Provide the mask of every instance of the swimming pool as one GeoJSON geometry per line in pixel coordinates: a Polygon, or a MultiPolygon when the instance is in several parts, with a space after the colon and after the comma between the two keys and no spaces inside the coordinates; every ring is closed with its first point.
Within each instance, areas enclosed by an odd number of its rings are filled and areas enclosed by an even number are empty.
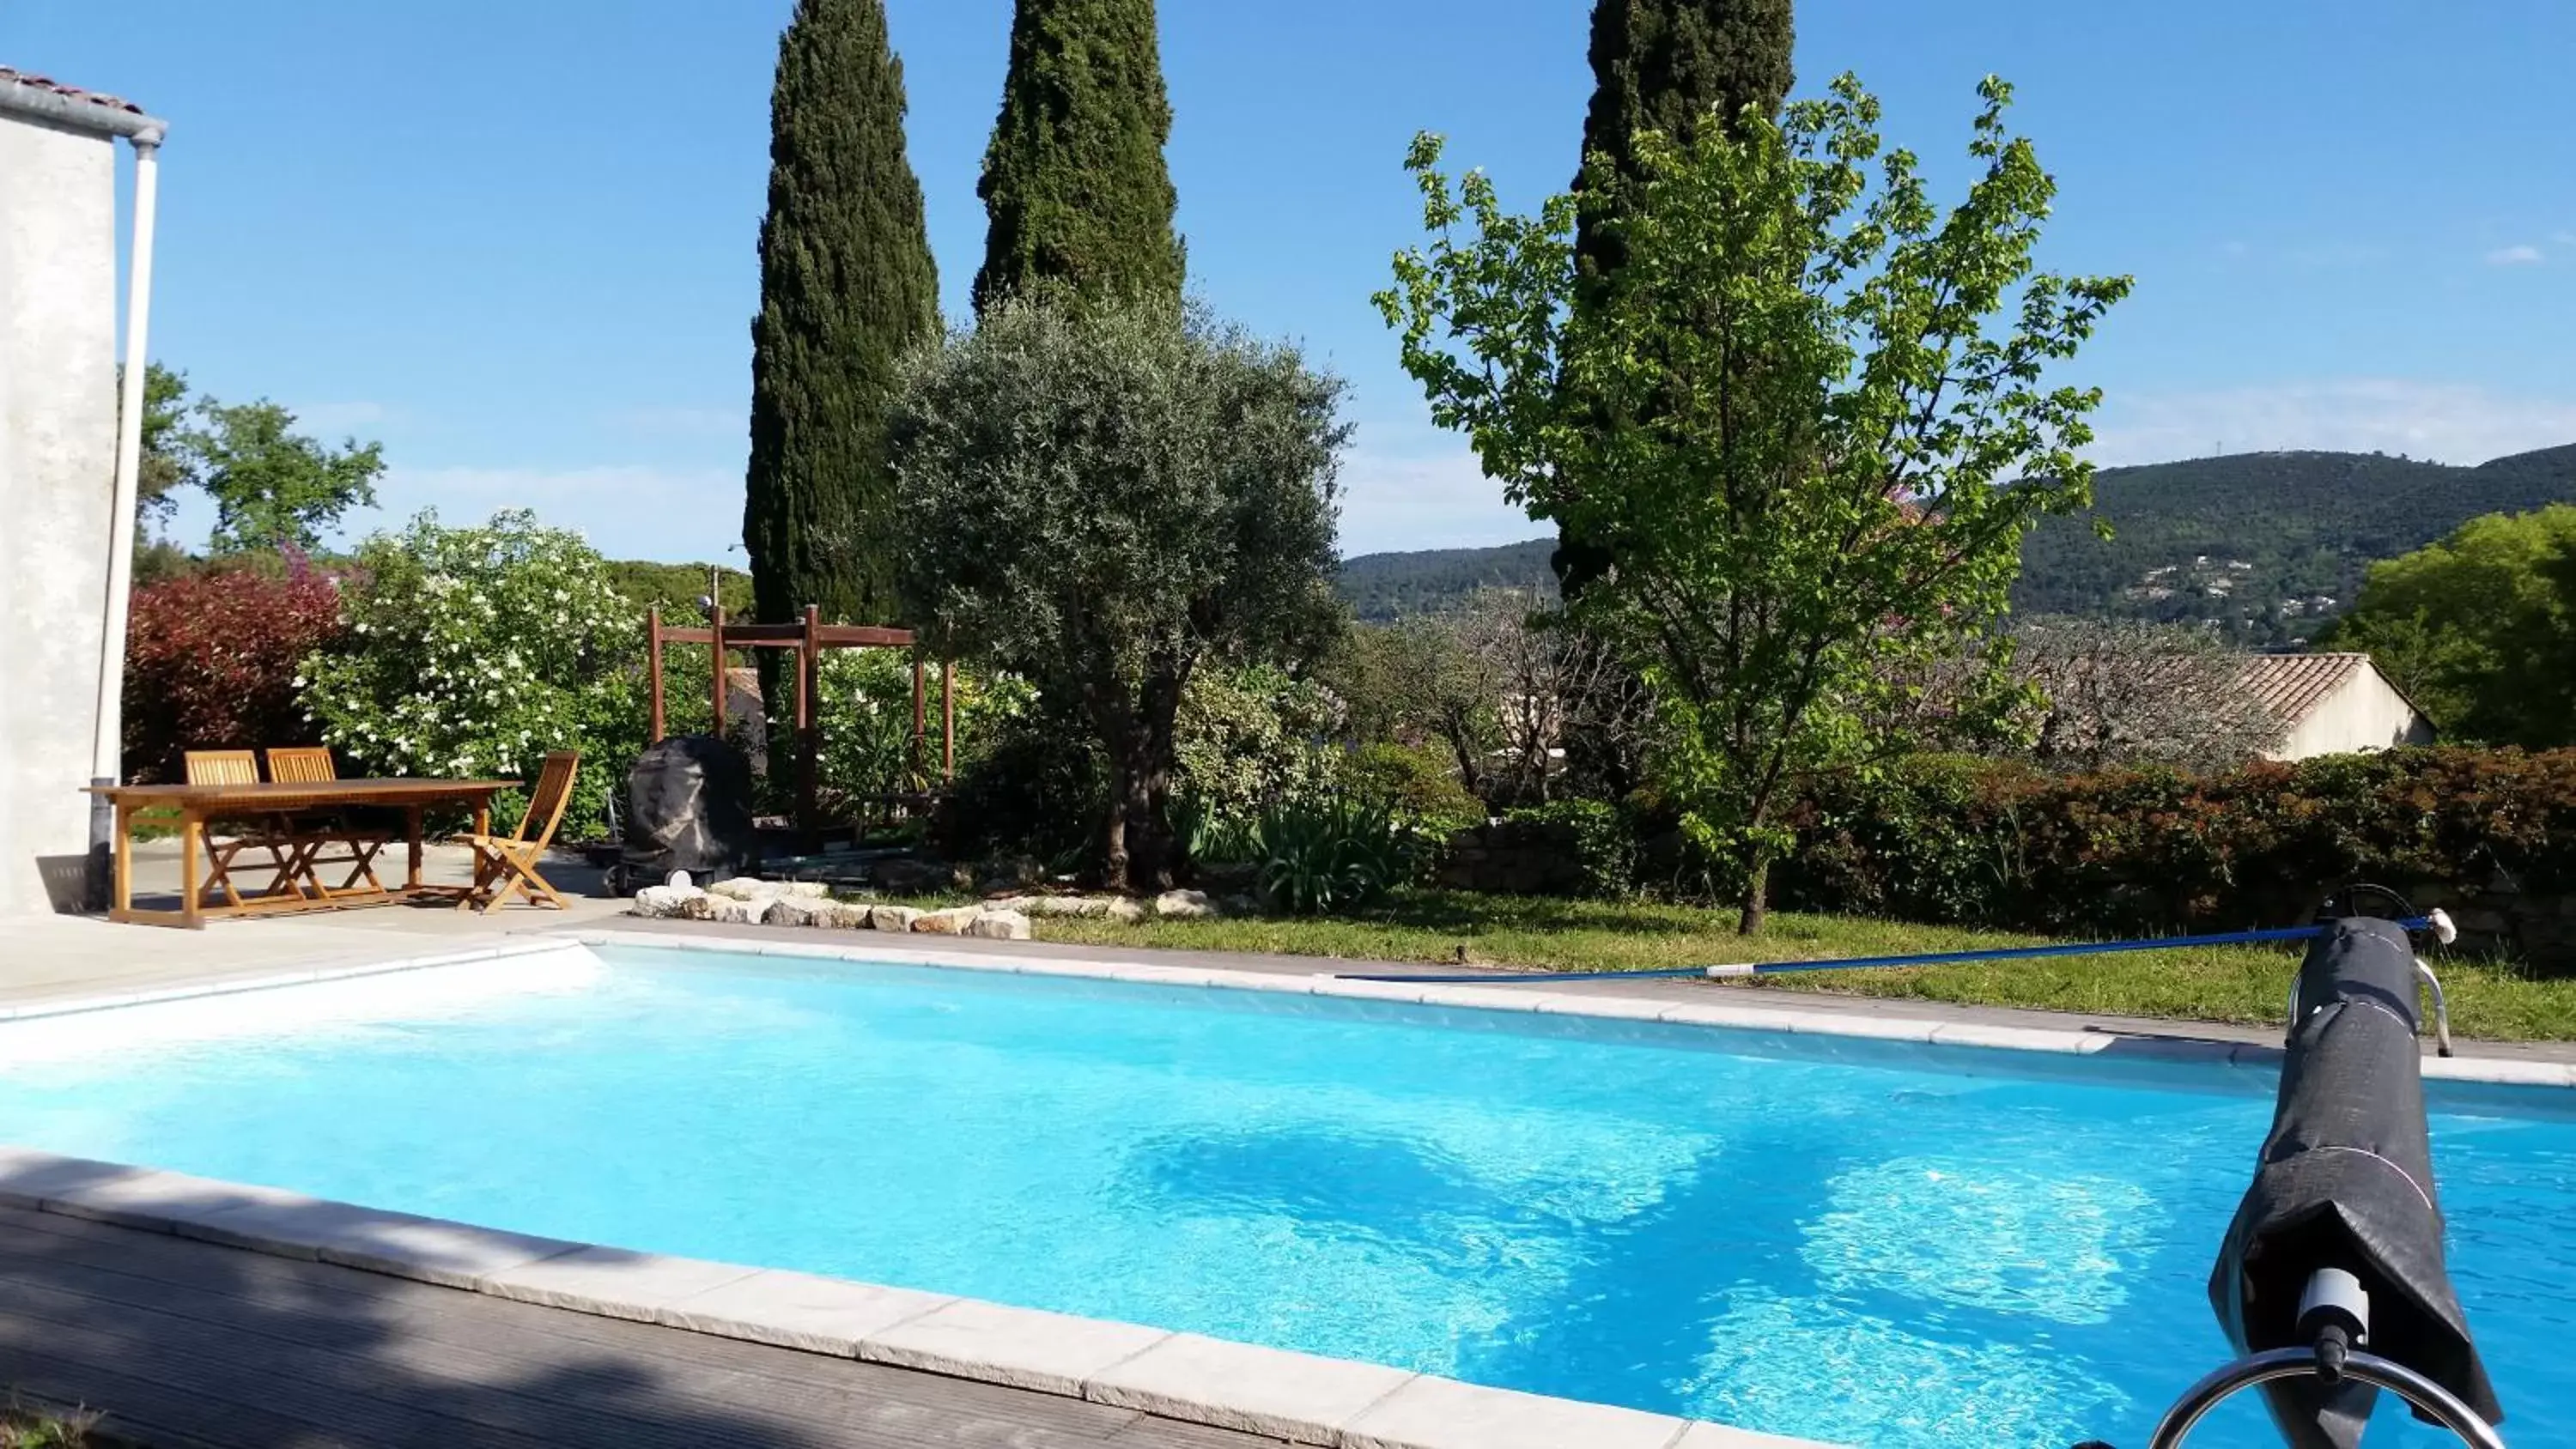
{"type": "MultiPolygon", "coordinates": [[[[1901,1447],[2138,1444],[2171,1394],[2224,1354],[2201,1288],[2270,1112],[2267,1073],[1230,991],[681,951],[605,948],[0,1025],[0,1140],[547,1235],[830,1274],[1166,1327],[1834,1441],[1901,1447]]],[[[2576,1366],[2557,1351],[2576,1322],[2576,1121],[2547,1092],[2435,1092],[2434,1146],[2454,1239],[2454,1273],[2522,1446],[2556,1442],[2576,1405],[2576,1366]]],[[[2251,1403],[2232,1404],[2193,1443],[2272,1445],[2251,1403]]],[[[2384,1410],[2373,1444],[2447,1443],[2384,1410]]]]}

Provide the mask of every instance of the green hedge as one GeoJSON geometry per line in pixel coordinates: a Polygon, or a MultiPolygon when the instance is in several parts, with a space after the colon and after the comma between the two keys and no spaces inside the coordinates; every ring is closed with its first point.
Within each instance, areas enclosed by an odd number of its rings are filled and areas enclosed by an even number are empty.
{"type": "Polygon", "coordinates": [[[1797,908],[2056,932],[2122,934],[2245,927],[2302,920],[2326,890],[2349,880],[2370,880],[2421,893],[2419,904],[2512,891],[2527,901],[2576,890],[2576,749],[2537,753],[2434,748],[2261,764],[2201,777],[2154,769],[2052,777],[2007,764],[1942,757],[1914,760],[1873,785],[1837,790],[1805,806],[1796,821],[1803,847],[1774,874],[1779,902],[1797,908]]]}

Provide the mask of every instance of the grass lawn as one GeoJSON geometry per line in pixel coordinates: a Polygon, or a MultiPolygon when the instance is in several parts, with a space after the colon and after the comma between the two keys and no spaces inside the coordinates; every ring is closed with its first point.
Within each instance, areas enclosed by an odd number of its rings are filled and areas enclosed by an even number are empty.
{"type": "MultiPolygon", "coordinates": [[[[1775,914],[1765,935],[1750,942],[1734,935],[1734,912],[1658,904],[1572,901],[1421,891],[1354,915],[1319,919],[1246,917],[1118,923],[1102,919],[1051,917],[1033,921],[1033,933],[1046,940],[1563,970],[1632,970],[1738,961],[1864,956],[2037,944],[2047,938],[1843,917],[1775,914]]],[[[1805,991],[2279,1026],[2298,955],[2279,949],[2234,946],[1920,968],[1824,972],[1769,978],[1748,989],[1805,991]]],[[[2446,988],[2455,1035],[2501,1040],[2576,1040],[2576,980],[2535,980],[2510,963],[2433,958],[2446,988]]]]}
{"type": "Polygon", "coordinates": [[[85,1413],[59,1415],[26,1408],[13,1403],[0,1410],[0,1449],[76,1449],[97,1443],[89,1434],[89,1427],[97,1416],[85,1413]]]}

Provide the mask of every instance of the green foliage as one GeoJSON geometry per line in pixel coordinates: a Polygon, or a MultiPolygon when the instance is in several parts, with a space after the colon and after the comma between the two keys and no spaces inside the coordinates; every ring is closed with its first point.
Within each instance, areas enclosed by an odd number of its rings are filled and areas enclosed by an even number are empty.
{"type": "MultiPolygon", "coordinates": [[[[2576,890],[2576,750],[2536,754],[2442,748],[2331,756],[2202,776],[2151,768],[2054,777],[2007,764],[1941,759],[1913,762],[1874,781],[1823,794],[1794,818],[1803,846],[1783,870],[1785,904],[2059,932],[2123,935],[2273,925],[2303,919],[2327,890],[2359,878],[2412,890],[2420,907],[2455,901],[2502,876],[2530,893],[2576,890]]],[[[2537,963],[2565,944],[2536,939],[2521,944],[2537,963]]]]}
{"type": "Polygon", "coordinates": [[[936,270],[926,237],[921,189],[905,155],[903,74],[888,39],[882,0],[801,0],[780,42],[773,97],[768,208],[760,233],[761,309],[753,324],[753,391],[743,537],[754,573],[759,617],[784,623],[816,604],[828,622],[883,622],[894,616],[894,556],[908,544],[885,455],[885,420],[902,354],[938,331],[936,270]]]}
{"type": "Polygon", "coordinates": [[[1220,813],[1187,794],[1177,798],[1173,807],[1174,834],[1188,860],[1199,866],[1257,863],[1260,857],[1260,817],[1220,813]]]}
{"type": "Polygon", "coordinates": [[[604,827],[604,807],[642,746],[641,635],[599,556],[573,532],[540,526],[525,510],[509,510],[479,527],[445,528],[426,510],[399,535],[376,534],[360,546],[355,574],[341,589],[349,631],[342,645],[307,657],[302,672],[303,704],[325,740],[373,774],[471,778],[531,777],[549,750],[578,749],[584,756],[564,831],[572,839],[604,827]]]}
{"type": "MultiPolygon", "coordinates": [[[[1792,85],[1794,27],[1791,0],[1595,0],[1588,56],[1595,83],[1583,130],[1584,166],[1572,183],[1579,192],[1601,177],[1605,191],[1576,217],[1575,263],[1578,278],[1604,278],[1624,264],[1626,252],[1619,206],[1648,175],[1637,145],[1642,135],[1688,146],[1703,130],[1733,127],[1746,112],[1774,120],[1792,85]]],[[[1614,562],[1609,546],[1561,520],[1559,545],[1550,559],[1554,574],[1576,593],[1614,562]]]]}
{"type": "MultiPolygon", "coordinates": [[[[828,809],[858,797],[915,793],[931,788],[942,759],[941,665],[925,667],[925,729],[920,760],[914,758],[911,656],[892,649],[827,651],[819,666],[817,713],[822,735],[818,770],[820,791],[828,809]]],[[[1009,726],[1028,709],[1034,690],[1017,677],[956,670],[955,709],[958,769],[968,772],[998,747],[1009,726]]]]}
{"type": "Polygon", "coordinates": [[[1649,132],[1636,138],[1637,183],[1596,162],[1583,197],[1556,197],[1534,218],[1508,215],[1481,174],[1452,186],[1427,135],[1412,152],[1432,242],[1396,257],[1396,285],[1377,299],[1441,425],[1464,430],[1509,497],[1618,561],[1568,606],[1577,624],[1614,647],[1655,698],[1659,778],[1695,839],[1746,860],[1745,929],[1759,929],[1766,867],[1784,841],[1772,813],[1808,779],[1868,765],[1896,744],[1867,726],[1898,716],[1885,698],[1907,672],[1960,655],[2005,607],[2021,540],[2038,518],[2086,504],[2091,470],[2080,457],[2099,392],[2040,383],[2047,366],[2072,356],[2129,282],[2036,273],[2032,255],[2055,188],[2028,141],[2005,130],[2009,87],[1989,78],[1968,151],[1980,172],[1955,210],[1935,207],[1908,151],[1879,155],[1878,104],[1847,76],[1776,126],[1750,112],[1679,147],[1649,132]],[[1614,274],[1578,285],[1572,232],[1586,210],[1612,215],[1626,256],[1614,274]]]}
{"type": "Polygon", "coordinates": [[[1319,655],[1341,622],[1331,596],[1336,458],[1349,430],[1335,418],[1343,384],[1309,369],[1296,351],[1166,306],[1079,307],[1016,299],[989,306],[977,327],[914,359],[892,437],[907,526],[906,592],[940,652],[1029,677],[1046,697],[1078,705],[1113,774],[1100,855],[1109,885],[1158,888],[1170,880],[1169,808],[1179,714],[1188,683],[1202,668],[1295,663],[1319,655]]]}
{"type": "Polygon", "coordinates": [[[990,733],[989,745],[961,760],[959,773],[935,820],[934,843],[952,860],[1023,854],[1045,861],[1058,873],[1097,867],[1100,822],[1109,801],[1109,766],[1077,701],[1040,694],[1030,700],[1024,711],[1000,721],[990,733]]]}
{"type": "Polygon", "coordinates": [[[10,1404],[0,1410],[0,1449],[81,1449],[95,1442],[90,1435],[101,1415],[93,1411],[49,1412],[25,1407],[18,1402],[13,1390],[10,1404]]]}
{"type": "Polygon", "coordinates": [[[1580,868],[1583,895],[1598,898],[1617,898],[1633,894],[1638,888],[1640,853],[1636,828],[1625,812],[1605,801],[1572,798],[1514,810],[1503,818],[1521,829],[1548,832],[1560,838],[1580,868]]]}
{"type": "Polygon", "coordinates": [[[2531,513],[2475,518],[2435,545],[2373,566],[2359,599],[2326,640],[2332,648],[2363,650],[2432,717],[2446,739],[2547,748],[2576,742],[2576,506],[2554,505],[2531,513]]]}
{"type": "MultiPolygon", "coordinates": [[[[1636,136],[1649,131],[1686,145],[1707,121],[1730,123],[1748,106],[1764,117],[1776,116],[1794,81],[1792,0],[1595,0],[1587,55],[1596,85],[1583,124],[1583,155],[1601,158],[1611,174],[1629,182],[1645,178],[1634,147],[1636,136]]],[[[1579,223],[1578,255],[1595,273],[1606,274],[1620,265],[1619,243],[1609,215],[1594,212],[1579,223]]]]}
{"type": "Polygon", "coordinates": [[[1473,793],[1487,758],[1505,746],[1500,707],[1509,686],[1497,661],[1482,656],[1468,627],[1469,610],[1489,597],[1478,595],[1461,600],[1453,612],[1408,618],[1391,625],[1364,625],[1349,631],[1323,665],[1328,686],[1346,702],[1347,738],[1356,743],[1387,741],[1435,745],[1444,750],[1473,793]]]}
{"type": "Polygon", "coordinates": [[[1261,816],[1257,840],[1259,888],[1274,907],[1291,914],[1308,915],[1363,907],[1409,879],[1412,869],[1412,841],[1384,809],[1368,802],[1347,799],[1301,802],[1278,807],[1261,816]]]}
{"type": "Polygon", "coordinates": [[[153,362],[147,365],[137,484],[137,502],[141,519],[166,525],[176,505],[172,493],[193,481],[193,463],[180,446],[185,429],[187,386],[186,375],[153,362]]]}
{"type": "Polygon", "coordinates": [[[1295,677],[1270,664],[1233,669],[1203,668],[1192,675],[1183,693],[1175,727],[1175,790],[1198,808],[1221,818],[1249,819],[1273,804],[1320,794],[1331,782],[1339,754],[1330,741],[1340,722],[1336,701],[1313,681],[1295,677]]]}
{"type": "Polygon", "coordinates": [[[1488,817],[1484,804],[1461,784],[1444,754],[1433,749],[1383,741],[1361,746],[1344,757],[1340,763],[1339,785],[1349,796],[1385,809],[1399,824],[1438,840],[1483,822],[1488,817]]]}
{"type": "Polygon", "coordinates": [[[191,458],[194,480],[214,501],[218,515],[212,545],[218,552],[291,546],[308,550],[349,509],[374,503],[374,483],[384,470],[381,445],[348,439],[336,450],[294,430],[294,414],[267,400],[227,406],[207,397],[194,408],[201,425],[183,434],[179,444],[191,458]]]}
{"type": "MultiPolygon", "coordinates": [[[[701,563],[668,563],[640,560],[611,560],[604,565],[611,583],[632,603],[636,629],[642,630],[646,608],[659,605],[665,626],[702,627],[705,617],[699,601],[706,596],[709,565],[701,563]]],[[[752,579],[738,568],[719,568],[719,599],[732,619],[748,619],[753,613],[752,579]]]]}
{"type": "Polygon", "coordinates": [[[982,312],[1003,298],[1057,288],[1085,298],[1177,304],[1184,293],[1184,248],[1172,226],[1177,199],[1162,152],[1173,121],[1161,73],[1154,0],[1016,0],[1002,104],[977,188],[989,217],[985,259],[972,285],[973,304],[982,312]]]}
{"type": "MultiPolygon", "coordinates": [[[[384,470],[381,444],[346,439],[337,449],[296,431],[294,413],[265,399],[233,406],[203,394],[191,400],[186,375],[154,363],[147,366],[137,489],[139,517],[144,524],[167,523],[175,508],[178,490],[201,489],[216,506],[217,520],[210,547],[217,554],[272,554],[280,547],[310,553],[322,534],[352,508],[373,505],[375,483],[384,470]]],[[[171,578],[184,571],[178,558],[155,557],[151,573],[171,578]]],[[[138,529],[138,551],[144,548],[145,530],[138,529]]]]}

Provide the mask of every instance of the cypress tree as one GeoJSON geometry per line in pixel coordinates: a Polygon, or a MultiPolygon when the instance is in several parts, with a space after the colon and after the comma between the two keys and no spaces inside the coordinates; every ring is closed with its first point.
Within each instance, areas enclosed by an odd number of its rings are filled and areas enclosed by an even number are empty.
{"type": "MultiPolygon", "coordinates": [[[[1596,83],[1583,128],[1583,155],[1605,154],[1622,177],[1635,176],[1633,136],[1652,129],[1685,145],[1712,119],[1730,124],[1748,104],[1775,117],[1792,86],[1793,0],[1595,0],[1588,55],[1596,83]]],[[[1578,235],[1578,255],[1602,274],[1617,266],[1616,240],[1588,217],[1578,235]]]]}
{"type": "MultiPolygon", "coordinates": [[[[1793,83],[1793,0],[1595,0],[1588,53],[1596,84],[1583,127],[1583,158],[1604,155],[1622,178],[1636,178],[1634,136],[1651,129],[1685,145],[1708,123],[1731,124],[1748,104],[1775,117],[1793,83]]],[[[1595,279],[1614,271],[1621,261],[1618,239],[1598,212],[1588,210],[1577,220],[1577,265],[1595,279]]],[[[1613,562],[1602,548],[1562,532],[1551,562],[1563,590],[1571,594],[1613,562]]],[[[1580,167],[1574,184],[1579,191],[1585,180],[1580,167]]]]}
{"type": "Polygon", "coordinates": [[[774,88],[768,209],[759,235],[763,300],[753,324],[753,392],[744,530],[759,618],[783,623],[815,603],[827,619],[874,622],[895,610],[894,558],[899,532],[884,444],[897,361],[907,349],[938,329],[936,269],[926,235],[921,187],[906,158],[902,66],[891,50],[882,0],[800,0],[781,41],[774,88]]]}
{"type": "Polygon", "coordinates": [[[1000,111],[978,188],[989,214],[986,257],[972,287],[976,307],[1035,286],[1061,284],[1081,296],[1179,299],[1184,283],[1184,249],[1172,226],[1177,197],[1162,154],[1173,121],[1160,69],[1154,0],[1016,0],[1008,69],[1000,111]]]}

